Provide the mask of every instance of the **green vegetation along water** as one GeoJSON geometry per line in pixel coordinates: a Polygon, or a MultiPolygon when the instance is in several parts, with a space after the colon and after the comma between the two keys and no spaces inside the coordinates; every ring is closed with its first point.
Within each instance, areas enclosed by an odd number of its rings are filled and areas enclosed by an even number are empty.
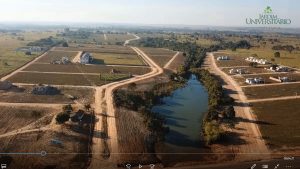
{"type": "Polygon", "coordinates": [[[193,74],[188,81],[185,87],[178,89],[173,92],[171,96],[162,98],[164,104],[155,106],[152,108],[152,112],[158,113],[162,115],[166,118],[166,126],[168,126],[170,130],[168,134],[165,137],[165,142],[169,144],[173,145],[177,147],[186,147],[195,148],[201,146],[201,130],[202,120],[205,114],[208,110],[208,93],[204,87],[197,79],[193,74]]]}

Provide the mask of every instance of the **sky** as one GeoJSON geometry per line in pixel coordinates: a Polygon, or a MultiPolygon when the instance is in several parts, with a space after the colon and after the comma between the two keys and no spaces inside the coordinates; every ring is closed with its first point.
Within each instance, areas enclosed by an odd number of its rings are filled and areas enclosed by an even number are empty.
{"type": "Polygon", "coordinates": [[[299,8],[300,4],[300,0],[0,0],[0,22],[49,22],[68,23],[75,22],[112,23],[135,24],[183,25],[197,25],[220,26],[246,26],[245,19],[250,17],[255,19],[268,6],[272,6],[273,12],[282,18],[288,18],[292,20],[291,27],[300,27],[300,12],[299,8]]]}

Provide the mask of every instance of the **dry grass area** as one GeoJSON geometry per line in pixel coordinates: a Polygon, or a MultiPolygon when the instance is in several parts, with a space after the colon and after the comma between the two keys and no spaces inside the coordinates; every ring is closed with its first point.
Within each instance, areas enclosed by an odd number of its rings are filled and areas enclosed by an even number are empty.
{"type": "Polygon", "coordinates": [[[85,168],[88,158],[88,156],[84,154],[76,154],[79,153],[87,153],[88,151],[87,142],[88,144],[88,136],[74,132],[65,128],[58,131],[51,131],[22,134],[14,136],[3,138],[0,141],[1,146],[0,149],[1,152],[11,152],[34,153],[39,153],[42,151],[46,151],[48,155],[44,156],[38,155],[13,155],[5,156],[12,160],[8,164],[8,168],[20,168],[24,169],[41,168],[64,168],[81,169],[85,168]],[[62,142],[62,145],[56,145],[51,143],[51,139],[56,139],[62,142]]]}
{"type": "MultiPolygon", "coordinates": [[[[285,84],[283,85],[266,86],[254,87],[249,87],[243,88],[243,90],[248,99],[260,99],[271,98],[289,96],[295,96],[300,94],[300,84],[285,84]]],[[[284,106],[286,105],[281,105],[284,106]]]]}
{"type": "Polygon", "coordinates": [[[95,65],[85,65],[77,64],[79,65],[70,64],[66,65],[50,64],[33,64],[23,70],[25,71],[29,71],[48,72],[59,72],[78,73],[110,73],[113,69],[117,72],[122,74],[126,74],[141,75],[150,72],[150,68],[146,67],[137,67],[115,66],[95,65]]]}
{"type": "Polygon", "coordinates": [[[32,88],[34,87],[30,86],[22,86],[24,87],[9,89],[11,90],[0,90],[0,102],[19,103],[49,103],[66,104],[70,104],[75,102],[69,98],[71,96],[75,97],[77,102],[83,103],[93,103],[94,101],[94,90],[89,88],[85,89],[81,88],[76,88],[60,87],[61,94],[53,95],[39,95],[31,94],[32,88]]]}
{"type": "Polygon", "coordinates": [[[41,58],[37,60],[37,62],[46,63],[51,63],[51,62],[56,60],[60,60],[63,58],[61,57],[65,57],[69,58],[70,61],[72,61],[74,57],[78,54],[78,52],[64,51],[49,51],[48,53],[41,58]]]}
{"type": "Polygon", "coordinates": [[[120,159],[119,163],[122,164],[130,163],[133,164],[138,164],[142,162],[145,163],[149,162],[148,163],[152,162],[156,160],[155,156],[151,155],[144,154],[144,153],[148,153],[150,152],[149,143],[147,145],[147,139],[149,142],[149,136],[150,132],[145,128],[144,120],[140,115],[139,113],[121,108],[116,110],[116,116],[116,121],[118,134],[119,150],[120,153],[136,153],[134,154],[125,154],[120,155],[120,159]]]}
{"type": "Polygon", "coordinates": [[[169,49],[158,48],[154,48],[142,47],[144,48],[139,48],[143,51],[156,63],[160,66],[163,67],[176,53],[175,51],[167,50],[169,49]]]}
{"type": "Polygon", "coordinates": [[[285,100],[268,102],[254,103],[253,105],[253,109],[259,120],[266,123],[259,124],[260,129],[264,138],[268,144],[272,148],[277,148],[300,147],[300,128],[299,124],[300,118],[299,114],[300,112],[300,99],[296,99],[292,100],[285,100]]]}
{"type": "Polygon", "coordinates": [[[15,130],[19,129],[28,125],[34,122],[35,122],[45,116],[49,115],[54,112],[53,111],[52,109],[46,108],[42,108],[22,107],[11,107],[1,106],[0,109],[1,118],[0,119],[0,134],[2,134],[15,130]]]}

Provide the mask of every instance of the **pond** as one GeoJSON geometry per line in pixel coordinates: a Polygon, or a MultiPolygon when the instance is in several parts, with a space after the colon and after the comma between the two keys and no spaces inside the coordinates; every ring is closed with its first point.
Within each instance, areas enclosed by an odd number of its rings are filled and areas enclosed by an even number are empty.
{"type": "Polygon", "coordinates": [[[165,137],[165,143],[178,147],[180,147],[181,151],[186,151],[182,148],[186,147],[189,148],[196,148],[201,146],[200,143],[203,139],[201,135],[201,130],[202,120],[205,114],[208,110],[208,94],[206,90],[202,84],[198,81],[195,75],[192,75],[185,86],[185,87],[178,89],[173,92],[171,96],[162,98],[164,104],[155,106],[152,108],[152,112],[158,113],[162,115],[166,118],[166,126],[170,129],[169,133],[165,137]]]}

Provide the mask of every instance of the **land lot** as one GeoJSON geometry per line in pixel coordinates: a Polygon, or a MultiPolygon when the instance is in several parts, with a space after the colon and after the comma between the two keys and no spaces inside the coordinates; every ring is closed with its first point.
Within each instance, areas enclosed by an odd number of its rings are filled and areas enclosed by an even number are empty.
{"type": "Polygon", "coordinates": [[[298,73],[269,73],[265,74],[249,75],[237,75],[233,77],[242,85],[247,85],[247,83],[245,83],[245,80],[248,78],[254,78],[259,77],[264,79],[265,83],[265,84],[276,83],[281,83],[277,81],[275,81],[270,79],[270,77],[276,77],[274,78],[283,77],[287,77],[292,81],[290,82],[295,82],[300,81],[300,74],[298,73]]]}
{"type": "Polygon", "coordinates": [[[145,65],[141,58],[140,59],[137,55],[129,54],[123,54],[105,53],[93,53],[91,54],[93,57],[93,63],[97,64],[101,64],[122,65],[145,65]]]}
{"type": "Polygon", "coordinates": [[[23,65],[31,60],[35,57],[41,53],[33,53],[29,56],[24,54],[24,52],[20,51],[16,51],[17,48],[26,47],[27,43],[32,42],[41,38],[45,38],[50,36],[54,36],[56,34],[53,32],[20,32],[15,34],[9,33],[0,33],[0,77],[1,77],[6,74],[23,65]]]}
{"type": "Polygon", "coordinates": [[[51,62],[56,60],[60,60],[64,57],[70,58],[68,59],[71,61],[72,61],[74,57],[78,54],[78,52],[64,51],[49,51],[48,53],[41,58],[37,60],[37,62],[46,63],[51,63],[51,62]]]}
{"type": "Polygon", "coordinates": [[[128,78],[130,76],[127,74],[101,74],[101,78],[99,75],[87,75],[79,74],[81,75],[68,74],[46,73],[20,72],[8,79],[8,81],[10,81],[14,83],[21,83],[38,84],[42,84],[63,85],[81,85],[85,86],[102,85],[106,83],[107,83],[124,79],[128,78]]]}
{"type": "MultiPolygon", "coordinates": [[[[238,49],[235,51],[229,51],[231,50],[222,51],[228,53],[229,55],[238,56],[245,58],[250,56],[253,54],[257,54],[259,58],[264,58],[270,61],[271,61],[272,58],[275,59],[275,63],[280,64],[287,66],[293,67],[300,68],[300,51],[296,51],[296,50],[290,53],[291,52],[285,51],[278,51],[281,53],[281,57],[279,58],[274,58],[274,52],[277,52],[269,48],[252,48],[248,50],[246,49],[238,49]]],[[[286,43],[289,44],[291,43],[286,43]]]]}
{"type": "Polygon", "coordinates": [[[173,61],[169,66],[169,68],[173,70],[177,70],[179,66],[184,64],[184,63],[185,58],[182,53],[180,53],[173,61]]]}
{"type": "Polygon", "coordinates": [[[104,41],[109,43],[107,44],[114,44],[118,42],[120,43],[121,41],[121,43],[126,41],[126,40],[135,38],[135,36],[128,34],[106,34],[107,38],[108,39],[104,41]]]}
{"type": "MultiPolygon", "coordinates": [[[[243,88],[243,90],[248,99],[259,99],[272,98],[288,96],[295,96],[300,94],[300,84],[286,84],[282,85],[277,85],[267,86],[251,87],[247,87],[243,88]]],[[[287,105],[283,105],[281,106],[285,106],[287,105]]]]}
{"type": "Polygon", "coordinates": [[[259,126],[262,134],[264,138],[267,142],[271,148],[284,148],[300,146],[300,127],[299,123],[300,119],[300,99],[296,99],[294,100],[290,100],[274,101],[268,102],[254,103],[253,109],[258,118],[262,122],[259,126]]]}
{"type": "Polygon", "coordinates": [[[2,134],[15,130],[19,129],[36,121],[44,116],[48,115],[54,112],[52,111],[54,110],[47,108],[43,108],[23,107],[11,107],[1,106],[0,109],[1,118],[0,119],[0,134],[2,134]]]}
{"type": "Polygon", "coordinates": [[[57,88],[62,92],[60,94],[54,95],[39,95],[31,94],[31,92],[33,88],[33,86],[21,86],[23,87],[6,90],[0,90],[0,102],[19,103],[52,103],[65,104],[74,103],[74,100],[73,100],[69,97],[72,96],[76,98],[75,100],[83,104],[88,103],[93,103],[94,101],[94,93],[93,89],[87,88],[86,89],[80,88],[75,88],[61,87],[57,88]]]}
{"type": "Polygon", "coordinates": [[[245,58],[247,57],[243,57],[238,55],[229,54],[225,53],[218,53],[214,55],[215,57],[215,59],[217,59],[217,57],[222,55],[226,55],[230,57],[230,60],[224,60],[218,61],[216,60],[217,66],[222,67],[232,67],[245,66],[249,66],[249,62],[245,61],[245,58]]]}
{"type": "Polygon", "coordinates": [[[91,53],[109,53],[126,54],[137,54],[131,48],[122,46],[110,45],[82,45],[80,46],[71,46],[67,48],[61,47],[55,47],[54,50],[61,51],[61,50],[64,51],[85,51],[91,53]]]}
{"type": "Polygon", "coordinates": [[[7,155],[6,158],[10,159],[9,168],[20,168],[24,169],[39,168],[67,168],[80,169],[84,168],[88,160],[88,156],[83,154],[88,152],[88,134],[83,134],[71,129],[64,127],[57,126],[59,131],[47,130],[49,131],[27,133],[3,138],[1,138],[0,143],[1,144],[0,151],[3,152],[37,152],[46,151],[47,153],[46,158],[38,154],[36,155],[21,155],[7,155]],[[59,140],[62,144],[54,144],[50,141],[54,139],[59,140]]]}
{"type": "Polygon", "coordinates": [[[175,51],[167,50],[168,49],[156,48],[141,48],[141,50],[145,52],[152,60],[160,66],[163,67],[176,53],[175,51]]]}
{"type": "MultiPolygon", "coordinates": [[[[263,68],[265,67],[255,67],[257,68],[253,67],[236,67],[233,69],[244,69],[246,73],[246,74],[250,74],[263,73],[270,73],[272,72],[263,68]]],[[[229,72],[229,71],[234,68],[223,68],[222,71],[224,71],[226,73],[231,75],[229,72]]],[[[231,74],[233,75],[235,74],[231,74]]]]}
{"type": "Polygon", "coordinates": [[[91,65],[71,64],[66,65],[50,64],[33,64],[23,70],[25,71],[29,71],[48,72],[59,72],[78,73],[109,73],[114,69],[116,73],[124,74],[141,75],[150,72],[150,68],[146,67],[139,67],[115,66],[95,65],[91,65]]]}

